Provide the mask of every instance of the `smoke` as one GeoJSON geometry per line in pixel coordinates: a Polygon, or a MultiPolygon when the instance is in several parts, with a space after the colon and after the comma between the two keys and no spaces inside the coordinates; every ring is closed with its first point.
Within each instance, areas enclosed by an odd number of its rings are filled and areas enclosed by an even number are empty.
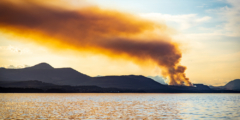
{"type": "Polygon", "coordinates": [[[104,10],[97,7],[87,7],[76,10],[72,10],[59,7],[52,7],[32,2],[16,2],[18,3],[2,1],[0,3],[0,30],[7,32],[13,33],[16,35],[26,37],[31,37],[33,41],[39,44],[47,46],[53,49],[61,50],[64,49],[71,49],[79,51],[90,52],[96,54],[103,54],[111,58],[122,58],[133,61],[140,65],[150,61],[150,62],[158,65],[162,71],[162,75],[170,79],[169,85],[185,85],[190,86],[191,84],[185,74],[186,67],[179,65],[181,57],[181,52],[177,43],[174,43],[167,34],[168,30],[166,25],[156,23],[142,19],[133,15],[112,10],[104,10]]]}

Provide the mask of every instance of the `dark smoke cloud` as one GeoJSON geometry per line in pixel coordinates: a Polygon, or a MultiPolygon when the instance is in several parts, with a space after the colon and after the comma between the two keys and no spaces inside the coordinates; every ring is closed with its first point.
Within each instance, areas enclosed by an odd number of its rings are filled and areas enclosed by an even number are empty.
{"type": "Polygon", "coordinates": [[[92,7],[82,8],[78,10],[70,10],[62,8],[49,7],[32,2],[25,2],[17,3],[4,1],[0,1],[0,29],[6,31],[13,33],[20,36],[28,34],[40,37],[42,39],[32,39],[37,43],[47,46],[54,49],[73,49],[79,51],[86,51],[105,55],[112,58],[124,57],[126,59],[135,61],[140,65],[146,61],[151,61],[159,66],[163,72],[162,74],[170,79],[170,85],[191,85],[191,84],[184,74],[186,67],[179,65],[181,57],[181,52],[178,47],[178,44],[172,42],[170,37],[168,36],[156,38],[150,36],[154,35],[159,36],[153,32],[157,29],[162,32],[166,31],[166,25],[154,23],[154,22],[144,20],[133,15],[111,10],[103,10],[96,7],[92,7]],[[151,35],[143,35],[150,32],[151,35]]]}

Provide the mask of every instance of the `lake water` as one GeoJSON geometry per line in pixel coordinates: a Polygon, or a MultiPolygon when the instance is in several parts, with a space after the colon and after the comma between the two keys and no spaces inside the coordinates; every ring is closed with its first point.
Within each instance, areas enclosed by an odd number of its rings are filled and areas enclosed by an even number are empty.
{"type": "Polygon", "coordinates": [[[59,94],[31,93],[11,93],[9,94],[0,94],[0,119],[114,119],[112,120],[119,119],[151,119],[191,119],[231,119],[235,120],[240,119],[240,94],[148,94],[134,93],[126,94],[118,93],[120,94],[98,93],[81,93],[59,94]]]}

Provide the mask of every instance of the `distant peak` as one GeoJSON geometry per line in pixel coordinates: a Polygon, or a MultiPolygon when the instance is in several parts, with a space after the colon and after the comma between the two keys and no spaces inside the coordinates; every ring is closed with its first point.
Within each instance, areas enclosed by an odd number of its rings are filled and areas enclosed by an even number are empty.
{"type": "Polygon", "coordinates": [[[36,69],[54,69],[52,66],[47,63],[40,63],[31,67],[29,68],[36,69]]]}

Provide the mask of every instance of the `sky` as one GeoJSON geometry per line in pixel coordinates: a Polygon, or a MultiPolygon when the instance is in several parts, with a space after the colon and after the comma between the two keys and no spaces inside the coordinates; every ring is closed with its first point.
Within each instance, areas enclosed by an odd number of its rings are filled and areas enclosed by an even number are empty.
{"type": "MultiPolygon", "coordinates": [[[[100,14],[105,17],[110,17],[111,20],[106,19],[105,22],[100,24],[96,23],[98,26],[92,26],[95,30],[99,27],[105,27],[105,23],[110,24],[111,31],[115,29],[120,30],[115,32],[109,32],[110,35],[103,36],[96,33],[90,34],[99,36],[99,39],[104,39],[117,35],[123,38],[123,41],[133,41],[136,39],[142,41],[153,41],[157,39],[154,43],[161,45],[162,43],[166,46],[173,47],[176,51],[165,56],[182,54],[181,58],[176,59],[177,66],[182,65],[186,67],[183,71],[187,78],[193,83],[201,83],[209,85],[223,85],[232,80],[240,78],[240,14],[240,1],[236,0],[201,0],[196,1],[190,0],[170,0],[166,1],[162,0],[123,0],[119,1],[107,0],[82,0],[56,1],[54,0],[49,2],[43,3],[39,1],[35,1],[36,3],[55,8],[63,7],[69,10],[76,11],[83,8],[93,7],[97,7],[97,10],[94,9],[86,10],[90,15],[100,14]],[[114,17],[127,23],[128,29],[124,29],[120,26],[114,24],[125,25],[118,21],[114,22],[114,17]],[[152,26],[157,26],[157,30],[152,30],[152,26]],[[124,14],[116,15],[119,11],[124,14]],[[141,32],[142,29],[149,32],[141,32]],[[162,40],[167,41],[171,42],[162,42],[162,40]],[[130,28],[139,28],[140,29],[132,29],[130,28]]],[[[74,31],[78,32],[79,28],[67,32],[63,30],[60,31],[61,35],[53,35],[55,38],[45,37],[41,34],[36,35],[34,29],[21,29],[20,33],[13,28],[8,28],[0,23],[0,67],[11,68],[22,68],[34,65],[43,62],[48,63],[56,68],[67,67],[72,67],[80,72],[91,76],[106,75],[127,75],[131,74],[149,76],[158,76],[170,77],[164,74],[165,69],[170,67],[164,63],[157,61],[157,64],[151,64],[155,61],[155,57],[150,55],[152,62],[150,62],[137,52],[143,48],[129,48],[115,46],[113,49],[111,45],[105,49],[107,45],[91,40],[95,43],[89,43],[95,47],[94,49],[89,47],[85,48],[82,44],[75,41],[60,41],[61,45],[57,39],[64,37],[64,33],[74,36],[67,39],[75,39],[78,34],[74,34],[74,31]],[[125,55],[121,54],[130,51],[134,51],[133,53],[125,55]],[[80,44],[75,47],[74,44],[80,44]],[[139,55],[134,57],[135,53],[139,55]],[[26,35],[24,31],[28,31],[26,35]],[[108,52],[109,50],[116,52],[108,52]],[[29,35],[30,33],[36,36],[29,35]],[[67,44],[62,45],[63,42],[67,44]]],[[[145,50],[151,53],[163,54],[162,52],[158,52],[159,48],[145,50]]],[[[140,46],[145,42],[130,42],[129,45],[140,46]]],[[[36,28],[45,32],[45,28],[36,27],[36,28]]],[[[89,39],[97,39],[98,37],[89,37],[89,39]]],[[[105,43],[114,44],[109,40],[105,43]]],[[[74,22],[71,26],[69,22],[69,27],[74,27],[74,22]]],[[[49,16],[49,21],[54,19],[49,16]]],[[[62,27],[68,29],[65,25],[62,27]]],[[[55,31],[50,31],[51,34],[55,31]]],[[[154,45],[148,44],[152,47],[154,45]]],[[[100,30],[106,30],[105,28],[100,30]]]]}

